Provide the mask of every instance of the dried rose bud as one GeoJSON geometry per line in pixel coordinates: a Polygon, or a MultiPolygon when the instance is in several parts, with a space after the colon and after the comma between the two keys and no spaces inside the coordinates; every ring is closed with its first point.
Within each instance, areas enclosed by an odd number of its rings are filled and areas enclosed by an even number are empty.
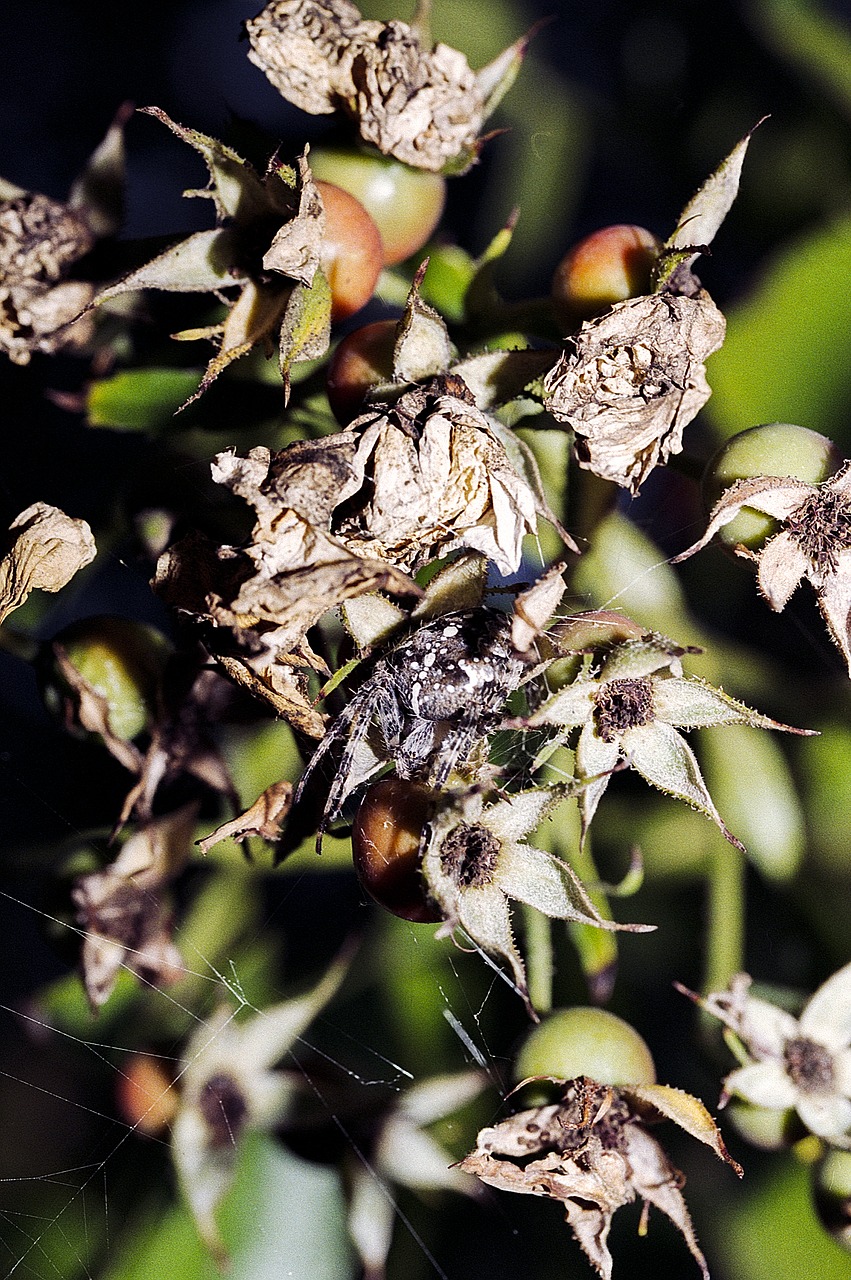
{"type": "Polygon", "coordinates": [[[705,291],[690,298],[665,292],[623,301],[595,320],[584,323],[544,382],[545,407],[557,420],[568,424],[576,435],[576,455],[582,467],[635,492],[652,469],[682,449],[682,432],[711,394],[704,372],[704,360],[723,343],[725,324],[723,317],[705,291]]]}

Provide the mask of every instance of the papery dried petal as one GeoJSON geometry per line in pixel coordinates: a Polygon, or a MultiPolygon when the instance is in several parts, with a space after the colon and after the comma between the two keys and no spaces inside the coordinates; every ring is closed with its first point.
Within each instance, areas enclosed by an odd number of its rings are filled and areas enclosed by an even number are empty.
{"type": "Polygon", "coordinates": [[[703,368],[705,359],[724,342],[725,319],[705,292],[693,298],[662,293],[621,302],[598,318],[584,323],[561,359],[544,379],[545,407],[558,420],[569,424],[576,436],[576,452],[580,465],[635,492],[655,466],[682,449],[682,432],[711,394],[703,368]]]}
{"type": "Polygon", "coordinates": [[[0,621],[24,603],[31,591],[37,589],[55,592],[63,588],[78,571],[93,560],[97,550],[90,527],[84,520],[69,517],[58,508],[39,501],[21,512],[11,524],[10,531],[17,535],[10,550],[0,563],[0,621]]]}

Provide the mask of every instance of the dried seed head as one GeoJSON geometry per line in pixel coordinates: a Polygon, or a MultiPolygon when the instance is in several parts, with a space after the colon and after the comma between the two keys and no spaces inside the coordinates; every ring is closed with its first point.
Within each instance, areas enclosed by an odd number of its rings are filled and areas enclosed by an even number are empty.
{"type": "Polygon", "coordinates": [[[275,0],[245,26],[252,46],[248,55],[287,100],[311,114],[327,114],[342,108],[357,120],[362,137],[383,152],[415,167],[437,171],[463,153],[473,151],[485,115],[485,102],[481,86],[462,53],[439,43],[432,51],[422,49],[416,30],[400,20],[384,23],[362,19],[358,10],[346,0],[275,0]]]}
{"type": "Polygon", "coordinates": [[[437,172],[456,156],[474,146],[483,121],[484,102],[477,80],[462,53],[440,43],[430,53],[421,49],[416,33],[405,23],[396,21],[386,24],[377,41],[361,42],[351,65],[355,92],[348,105],[359,121],[361,135],[381,151],[415,167],[437,172]]]}
{"type": "Polygon", "coordinates": [[[0,204],[0,279],[4,285],[58,281],[67,268],[92,248],[95,237],[82,215],[66,205],[39,194],[29,194],[0,204]]]}
{"type": "Polygon", "coordinates": [[[834,1057],[828,1049],[814,1041],[805,1037],[799,1037],[787,1041],[784,1048],[784,1060],[787,1074],[803,1093],[829,1093],[836,1087],[834,1057]]]}
{"type": "Polygon", "coordinates": [[[441,869],[461,888],[479,888],[492,883],[501,846],[499,840],[492,831],[480,824],[458,823],[443,842],[440,852],[441,869]]]}
{"type": "Polygon", "coordinates": [[[791,513],[786,522],[786,528],[792,538],[820,572],[835,573],[839,553],[851,547],[851,504],[846,493],[824,487],[807,496],[798,508],[791,513]]]}
{"type": "Polygon", "coordinates": [[[616,741],[625,731],[651,723],[654,718],[652,685],[649,679],[615,679],[604,684],[594,696],[595,708],[595,720],[599,736],[606,742],[616,741]]]}
{"type": "Polygon", "coordinates": [[[239,1084],[230,1073],[218,1072],[205,1082],[200,1093],[199,1108],[207,1127],[209,1143],[214,1147],[233,1147],[239,1136],[248,1115],[248,1105],[239,1084]]]}

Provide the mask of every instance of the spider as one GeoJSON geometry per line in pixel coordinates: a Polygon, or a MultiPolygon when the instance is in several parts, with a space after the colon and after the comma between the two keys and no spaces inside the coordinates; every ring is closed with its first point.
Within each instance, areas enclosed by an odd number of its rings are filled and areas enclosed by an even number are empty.
{"type": "Polygon", "coordinates": [[[318,831],[318,845],[325,829],[339,816],[348,797],[388,762],[401,779],[419,778],[434,788],[443,786],[453,769],[467,759],[474,744],[498,724],[499,712],[509,694],[520,685],[530,666],[530,657],[515,650],[510,641],[511,616],[484,606],[442,615],[399,642],[380,660],[334,723],[308,763],[293,800],[297,803],[310,776],[325,756],[343,744],[338,769],[330,788],[318,831]],[[382,743],[378,752],[366,739],[375,725],[382,743]]]}

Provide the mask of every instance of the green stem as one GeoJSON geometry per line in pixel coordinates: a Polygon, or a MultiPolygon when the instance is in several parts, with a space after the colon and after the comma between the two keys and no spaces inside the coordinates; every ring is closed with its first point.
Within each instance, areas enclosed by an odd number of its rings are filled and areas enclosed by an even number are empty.
{"type": "Polygon", "coordinates": [[[707,929],[705,969],[705,991],[724,990],[732,977],[744,968],[745,900],[745,855],[729,843],[718,841],[718,848],[712,853],[708,873],[707,929]]]}
{"type": "Polygon", "coordinates": [[[530,1002],[538,1013],[547,1014],[553,1009],[553,970],[552,927],[550,919],[537,909],[523,905],[525,949],[530,1002]]]}

